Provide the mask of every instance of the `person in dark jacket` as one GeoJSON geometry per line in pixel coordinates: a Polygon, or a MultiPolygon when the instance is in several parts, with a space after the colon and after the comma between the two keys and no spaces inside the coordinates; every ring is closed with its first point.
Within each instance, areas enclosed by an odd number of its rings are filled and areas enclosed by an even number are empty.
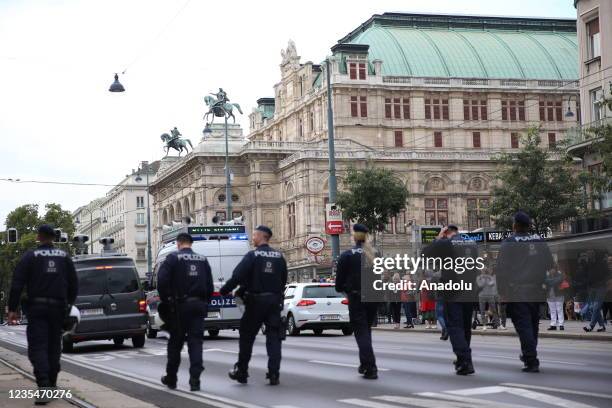
{"type": "MultiPolygon", "coordinates": [[[[49,224],[39,226],[37,238],[39,245],[36,249],[27,251],[15,268],[9,298],[9,311],[8,318],[9,324],[17,324],[17,310],[24,286],[27,290],[28,322],[26,333],[28,344],[28,356],[32,365],[38,387],[42,389],[56,387],[58,375],[60,368],[62,325],[67,312],[76,299],[78,288],[77,274],[69,253],[53,246],[54,230],[49,224]]],[[[40,406],[49,402],[48,393],[43,392],[36,401],[40,406]]]]}
{"type": "Polygon", "coordinates": [[[354,247],[343,252],[338,259],[335,286],[337,292],[343,293],[347,296],[350,321],[359,350],[360,365],[358,371],[366,379],[378,379],[376,361],[372,345],[371,328],[376,318],[378,303],[372,302],[363,302],[361,289],[361,277],[363,264],[371,264],[371,259],[374,255],[372,248],[366,243],[368,231],[367,226],[360,224],[354,224],[353,231],[354,247]]]}
{"type": "Polygon", "coordinates": [[[228,374],[231,379],[243,384],[247,383],[249,362],[251,358],[253,345],[257,334],[264,322],[266,326],[266,345],[268,357],[268,372],[266,376],[269,381],[270,385],[278,385],[281,359],[281,343],[283,326],[281,322],[281,313],[283,306],[283,300],[282,296],[287,280],[287,267],[286,262],[281,252],[269,246],[268,242],[272,236],[272,230],[263,224],[255,228],[252,238],[255,249],[248,252],[234,270],[232,276],[220,290],[222,295],[227,295],[239,285],[239,291],[244,300],[245,310],[240,323],[239,356],[233,370],[228,374]]]}
{"type": "Polygon", "coordinates": [[[192,249],[193,238],[188,234],[182,233],[177,236],[177,244],[178,252],[169,254],[161,265],[158,275],[158,289],[161,302],[172,303],[176,321],[169,326],[170,338],[167,345],[167,359],[166,374],[160,381],[170,389],[176,388],[177,382],[177,374],[181,358],[181,352],[186,338],[190,362],[190,378],[189,383],[192,391],[198,391],[200,387],[200,375],[204,369],[202,358],[202,346],[204,330],[204,320],[207,315],[208,304],[214,290],[213,280],[210,266],[205,256],[195,253],[192,249]]]}
{"type": "Polygon", "coordinates": [[[514,233],[502,242],[497,260],[497,283],[500,296],[508,301],[507,310],[519,337],[522,352],[520,358],[524,364],[523,371],[533,373],[539,372],[539,361],[537,357],[538,330],[540,316],[539,311],[539,305],[545,300],[545,293],[544,286],[547,274],[554,266],[553,258],[549,248],[540,236],[529,232],[531,222],[529,217],[525,212],[519,211],[514,215],[513,229],[514,233]]]}

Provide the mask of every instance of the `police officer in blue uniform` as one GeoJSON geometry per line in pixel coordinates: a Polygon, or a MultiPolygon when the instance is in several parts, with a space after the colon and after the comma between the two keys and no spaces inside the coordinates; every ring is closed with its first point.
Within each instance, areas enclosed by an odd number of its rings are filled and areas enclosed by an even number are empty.
{"type": "MultiPolygon", "coordinates": [[[[60,365],[62,328],[67,312],[76,299],[78,288],[77,275],[69,253],[53,246],[54,230],[49,224],[38,227],[38,237],[39,245],[36,249],[27,251],[15,268],[9,298],[9,324],[16,324],[17,317],[16,313],[23,288],[27,288],[27,305],[28,323],[26,332],[28,344],[28,356],[32,365],[38,388],[56,387],[60,365]]],[[[36,401],[36,405],[43,405],[49,402],[48,393],[43,393],[36,401]]]]}
{"type": "Polygon", "coordinates": [[[286,262],[281,252],[269,246],[268,242],[272,235],[271,229],[266,226],[260,225],[255,228],[252,238],[255,249],[248,252],[234,270],[232,276],[220,290],[221,295],[226,296],[239,285],[239,292],[244,301],[245,309],[240,325],[239,353],[238,361],[229,375],[231,379],[243,384],[247,383],[249,363],[255,338],[262,325],[266,324],[266,345],[268,357],[268,372],[266,376],[270,385],[278,385],[281,356],[281,342],[282,334],[281,313],[283,306],[283,301],[282,297],[287,280],[287,269],[286,262]]]}
{"type": "Polygon", "coordinates": [[[507,300],[507,312],[511,318],[519,337],[522,352],[520,358],[524,365],[523,371],[533,373],[539,372],[539,361],[537,357],[538,330],[539,320],[539,305],[545,298],[544,285],[547,271],[553,268],[554,264],[552,255],[547,245],[539,235],[530,233],[530,218],[524,211],[519,211],[514,215],[513,234],[502,242],[497,261],[497,282],[500,295],[507,300]]]}
{"type": "MultiPolygon", "coordinates": [[[[470,343],[471,343],[471,330],[474,293],[470,290],[463,291],[444,291],[443,295],[444,301],[444,314],[451,345],[456,357],[454,363],[456,375],[468,375],[474,373],[470,343]]],[[[456,259],[461,258],[476,260],[477,254],[477,246],[471,242],[463,242],[458,234],[458,227],[451,224],[440,231],[436,240],[423,251],[423,255],[428,258],[441,258],[443,265],[446,258],[456,259]]],[[[476,268],[466,269],[461,274],[452,268],[442,268],[440,283],[463,281],[466,285],[471,284],[474,288],[476,277],[476,268]]]]}
{"type": "Polygon", "coordinates": [[[343,252],[338,259],[335,285],[336,291],[346,294],[348,300],[349,318],[359,350],[360,365],[358,371],[366,379],[378,379],[376,361],[372,345],[371,329],[377,314],[378,303],[372,302],[363,302],[361,294],[361,278],[363,262],[363,257],[368,255],[364,251],[366,244],[368,229],[364,224],[354,224],[353,231],[354,247],[343,252]]]}
{"type": "Polygon", "coordinates": [[[177,384],[177,374],[181,358],[181,351],[186,338],[190,362],[190,378],[189,382],[191,391],[198,391],[200,387],[200,375],[204,369],[202,358],[202,346],[204,331],[204,320],[207,315],[207,306],[214,290],[211,268],[205,256],[195,253],[192,249],[193,238],[188,233],[181,233],[177,237],[178,252],[169,254],[161,266],[158,275],[158,290],[161,301],[174,304],[176,321],[170,326],[170,337],[167,347],[167,359],[166,374],[160,381],[170,389],[175,389],[177,384]]]}

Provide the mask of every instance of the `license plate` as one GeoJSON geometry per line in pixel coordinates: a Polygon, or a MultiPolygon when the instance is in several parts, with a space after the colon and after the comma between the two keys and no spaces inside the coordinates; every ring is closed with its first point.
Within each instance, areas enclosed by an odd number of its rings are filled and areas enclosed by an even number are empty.
{"type": "Polygon", "coordinates": [[[91,309],[86,309],[80,310],[80,314],[83,316],[101,315],[104,314],[103,309],[101,308],[93,308],[91,309]]]}
{"type": "Polygon", "coordinates": [[[340,320],[340,316],[338,315],[321,315],[320,317],[321,321],[336,320],[340,320]]]}
{"type": "Polygon", "coordinates": [[[208,312],[207,314],[207,318],[211,318],[216,319],[220,318],[220,312],[208,312]]]}

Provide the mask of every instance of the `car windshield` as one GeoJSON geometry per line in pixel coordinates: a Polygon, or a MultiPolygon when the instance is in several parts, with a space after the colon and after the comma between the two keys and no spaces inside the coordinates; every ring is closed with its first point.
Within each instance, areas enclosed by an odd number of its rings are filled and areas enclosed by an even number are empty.
{"type": "Polygon", "coordinates": [[[327,285],[329,286],[308,286],[304,287],[303,291],[302,298],[340,298],[345,296],[340,293],[336,292],[335,287],[327,285]]]}

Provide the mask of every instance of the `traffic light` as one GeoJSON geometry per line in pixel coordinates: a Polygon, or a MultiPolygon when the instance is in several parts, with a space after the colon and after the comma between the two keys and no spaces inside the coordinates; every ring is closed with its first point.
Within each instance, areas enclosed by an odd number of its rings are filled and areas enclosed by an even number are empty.
{"type": "Polygon", "coordinates": [[[8,242],[11,243],[17,243],[18,239],[18,232],[16,228],[8,228],[7,232],[8,238],[8,242]]]}
{"type": "Polygon", "coordinates": [[[59,243],[61,242],[62,234],[62,230],[58,228],[54,229],[54,243],[59,243]]]}

